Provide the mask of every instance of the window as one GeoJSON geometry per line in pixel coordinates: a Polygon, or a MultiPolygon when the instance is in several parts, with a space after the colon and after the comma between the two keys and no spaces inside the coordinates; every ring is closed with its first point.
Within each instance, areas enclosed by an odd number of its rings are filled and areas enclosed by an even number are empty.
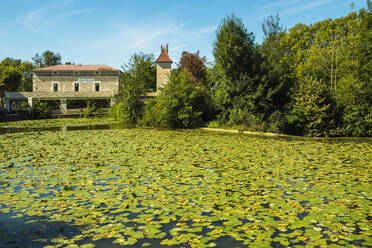
{"type": "Polygon", "coordinates": [[[95,91],[99,91],[100,89],[100,85],[101,84],[97,83],[95,85],[95,91]]]}
{"type": "Polygon", "coordinates": [[[75,92],[78,92],[79,90],[79,83],[75,83],[74,86],[75,92]]]}
{"type": "Polygon", "coordinates": [[[58,83],[53,83],[53,91],[56,92],[58,91],[58,83]]]}
{"type": "Polygon", "coordinates": [[[79,72],[78,71],[74,71],[73,74],[75,75],[79,75],[79,72]]]}
{"type": "Polygon", "coordinates": [[[95,71],[95,75],[100,75],[100,72],[99,71],[95,71]]]}
{"type": "Polygon", "coordinates": [[[52,74],[54,75],[58,75],[58,71],[53,71],[52,74]]]}

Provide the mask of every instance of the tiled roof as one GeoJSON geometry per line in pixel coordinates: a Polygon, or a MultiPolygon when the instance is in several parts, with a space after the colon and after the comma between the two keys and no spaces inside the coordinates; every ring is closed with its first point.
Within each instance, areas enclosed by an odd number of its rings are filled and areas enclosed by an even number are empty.
{"type": "Polygon", "coordinates": [[[49,71],[115,71],[119,72],[120,70],[110,67],[106,65],[56,65],[52,66],[39,68],[33,70],[34,72],[49,71]]]}
{"type": "Polygon", "coordinates": [[[173,62],[170,58],[168,54],[168,45],[164,47],[162,45],[161,47],[161,51],[160,55],[156,61],[156,63],[163,63],[161,62],[166,63],[173,63],[173,62]]]}

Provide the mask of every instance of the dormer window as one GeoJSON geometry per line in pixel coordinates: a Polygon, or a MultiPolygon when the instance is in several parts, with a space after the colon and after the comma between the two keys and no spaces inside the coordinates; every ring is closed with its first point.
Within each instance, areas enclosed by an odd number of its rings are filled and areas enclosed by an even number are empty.
{"type": "Polygon", "coordinates": [[[52,75],[58,75],[58,71],[54,71],[53,70],[52,75]]]}
{"type": "Polygon", "coordinates": [[[79,75],[79,71],[74,71],[73,74],[75,75],[79,75]]]}
{"type": "Polygon", "coordinates": [[[95,71],[95,75],[100,75],[100,72],[99,71],[95,71]]]}

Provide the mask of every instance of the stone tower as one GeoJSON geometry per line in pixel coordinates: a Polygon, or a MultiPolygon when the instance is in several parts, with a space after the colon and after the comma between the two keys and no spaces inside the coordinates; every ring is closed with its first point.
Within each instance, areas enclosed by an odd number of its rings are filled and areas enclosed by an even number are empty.
{"type": "Polygon", "coordinates": [[[168,45],[164,46],[161,46],[161,51],[160,55],[156,61],[156,90],[158,91],[167,84],[171,71],[171,64],[173,63],[168,54],[168,45]]]}

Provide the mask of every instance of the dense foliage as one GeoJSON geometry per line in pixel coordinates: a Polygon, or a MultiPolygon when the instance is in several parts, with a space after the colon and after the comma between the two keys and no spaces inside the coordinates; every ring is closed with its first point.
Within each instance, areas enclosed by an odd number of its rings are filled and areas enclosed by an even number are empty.
{"type": "Polygon", "coordinates": [[[156,88],[156,69],[154,55],[152,54],[134,53],[130,58],[128,63],[125,63],[122,67],[123,71],[123,75],[121,79],[121,85],[124,89],[127,84],[133,83],[141,86],[147,90],[156,88]]]}
{"type": "Polygon", "coordinates": [[[206,58],[204,57],[200,57],[200,52],[198,51],[195,53],[191,53],[184,51],[180,59],[178,66],[178,70],[179,72],[184,71],[188,74],[191,79],[191,82],[194,84],[202,85],[206,83],[206,78],[207,68],[205,64],[206,62],[206,58]]]}
{"type": "Polygon", "coordinates": [[[34,102],[32,108],[32,117],[35,118],[40,119],[47,118],[51,117],[51,114],[52,110],[50,106],[49,106],[47,102],[38,100],[34,102]]]}
{"type": "Polygon", "coordinates": [[[62,59],[61,55],[59,53],[55,53],[49,50],[46,51],[41,54],[41,55],[37,53],[35,55],[32,59],[33,60],[36,67],[45,67],[62,64],[61,58],[62,59]]]}
{"type": "Polygon", "coordinates": [[[205,92],[202,87],[194,85],[192,79],[187,72],[182,71],[179,73],[173,73],[170,77],[169,81],[154,100],[147,101],[145,109],[144,123],[147,125],[164,128],[186,128],[199,126],[203,123],[203,119],[207,111],[207,98],[205,92]]]}
{"type": "Polygon", "coordinates": [[[28,91],[32,90],[32,71],[33,67],[32,63],[26,61],[22,61],[18,59],[6,58],[0,62],[0,98],[3,96],[5,91],[16,91],[14,90],[28,91]]]}
{"type": "Polygon", "coordinates": [[[136,124],[142,117],[143,102],[142,97],[145,92],[143,85],[136,84],[136,81],[127,81],[125,85],[119,92],[117,96],[117,103],[112,106],[109,111],[111,117],[112,117],[125,123],[132,124],[136,124]]]}
{"type": "Polygon", "coordinates": [[[261,90],[258,86],[258,82],[260,73],[260,59],[257,48],[254,43],[254,38],[253,33],[248,33],[243,24],[242,20],[233,15],[226,17],[218,28],[217,33],[217,39],[215,43],[213,52],[215,57],[216,67],[215,73],[219,73],[219,80],[216,81],[214,87],[213,101],[218,112],[218,119],[222,122],[228,122],[231,124],[241,123],[244,113],[253,113],[257,112],[259,95],[261,90]]]}
{"type": "Polygon", "coordinates": [[[124,64],[123,68],[124,72],[120,80],[121,87],[117,96],[117,102],[110,110],[110,115],[116,119],[129,124],[135,124],[142,119],[142,115],[144,103],[142,98],[146,92],[156,87],[156,70],[154,58],[153,54],[134,53],[131,57],[128,64],[124,64]]]}
{"type": "Polygon", "coordinates": [[[332,20],[325,20],[311,25],[297,24],[287,32],[280,24],[279,16],[271,16],[263,23],[264,40],[261,46],[253,43],[253,35],[246,30],[241,19],[234,16],[229,16],[224,19],[218,29],[214,48],[215,64],[212,78],[212,97],[218,114],[217,119],[221,124],[230,125],[242,124],[245,128],[263,131],[272,131],[319,136],[339,135],[372,136],[372,85],[372,69],[371,65],[372,57],[371,8],[363,9],[358,13],[352,12],[347,16],[332,20]]]}

